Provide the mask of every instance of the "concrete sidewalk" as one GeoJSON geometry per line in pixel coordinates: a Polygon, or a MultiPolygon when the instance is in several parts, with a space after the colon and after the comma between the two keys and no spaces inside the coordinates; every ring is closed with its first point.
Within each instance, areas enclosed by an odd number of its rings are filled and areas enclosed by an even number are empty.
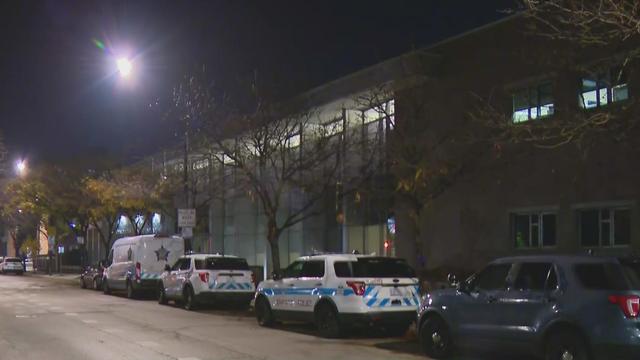
{"type": "Polygon", "coordinates": [[[80,274],[73,274],[55,273],[50,275],[45,273],[33,272],[28,272],[23,274],[26,276],[40,278],[63,283],[71,285],[79,285],[80,274]]]}

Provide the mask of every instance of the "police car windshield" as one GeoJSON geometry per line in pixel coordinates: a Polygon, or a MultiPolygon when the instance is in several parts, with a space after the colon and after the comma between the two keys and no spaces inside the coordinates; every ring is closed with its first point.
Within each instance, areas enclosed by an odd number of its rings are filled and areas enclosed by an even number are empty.
{"type": "Polygon", "coordinates": [[[223,258],[212,257],[202,260],[196,260],[195,263],[196,269],[205,270],[249,270],[249,266],[245,259],[239,258],[223,258]]]}
{"type": "Polygon", "coordinates": [[[361,258],[356,261],[335,261],[334,266],[335,272],[337,277],[364,277],[387,278],[410,277],[415,277],[415,272],[404,260],[388,258],[361,258]]]}

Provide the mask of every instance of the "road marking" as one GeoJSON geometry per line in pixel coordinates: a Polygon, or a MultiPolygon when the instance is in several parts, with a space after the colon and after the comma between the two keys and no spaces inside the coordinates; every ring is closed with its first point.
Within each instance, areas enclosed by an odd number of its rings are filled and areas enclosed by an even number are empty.
{"type": "Polygon", "coordinates": [[[83,323],[90,324],[96,324],[97,322],[96,320],[90,319],[85,319],[87,320],[82,320],[83,323]]]}
{"type": "Polygon", "coordinates": [[[78,316],[78,313],[69,312],[71,313],[66,313],[63,315],[70,316],[78,316]]]}
{"type": "Polygon", "coordinates": [[[155,342],[151,341],[139,341],[136,343],[142,346],[149,347],[155,347],[159,346],[159,344],[155,342]]]}
{"type": "Polygon", "coordinates": [[[36,318],[36,316],[34,315],[15,315],[16,318],[36,318]]]}
{"type": "Polygon", "coordinates": [[[106,328],[102,331],[104,331],[108,333],[115,334],[122,332],[122,330],[121,329],[113,328],[106,328]]]}

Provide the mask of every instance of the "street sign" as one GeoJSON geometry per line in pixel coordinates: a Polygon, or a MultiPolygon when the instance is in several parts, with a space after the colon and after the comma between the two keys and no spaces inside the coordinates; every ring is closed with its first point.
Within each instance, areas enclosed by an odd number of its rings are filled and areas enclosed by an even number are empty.
{"type": "Polygon", "coordinates": [[[181,234],[183,238],[192,238],[193,236],[193,228],[191,227],[183,227],[181,230],[181,234]]]}
{"type": "Polygon", "coordinates": [[[192,228],[196,226],[196,210],[194,209],[178,209],[178,226],[183,228],[187,227],[191,227],[192,228]]]}

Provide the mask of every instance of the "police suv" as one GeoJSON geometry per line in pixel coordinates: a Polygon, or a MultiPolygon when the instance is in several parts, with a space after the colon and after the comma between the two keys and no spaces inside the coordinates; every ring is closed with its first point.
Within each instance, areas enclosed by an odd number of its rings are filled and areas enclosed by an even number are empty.
{"type": "Polygon", "coordinates": [[[158,291],[158,300],[159,304],[165,304],[170,300],[180,301],[186,310],[192,310],[197,304],[210,303],[221,301],[231,301],[244,307],[248,307],[255,294],[254,276],[245,259],[234,256],[215,254],[189,254],[178,259],[176,263],[171,267],[167,265],[164,272],[161,276],[158,291]]]}
{"type": "Polygon", "coordinates": [[[420,300],[418,282],[414,270],[402,259],[367,255],[331,254],[301,257],[284,270],[283,275],[260,283],[256,292],[255,309],[258,322],[261,326],[269,326],[278,320],[314,322],[321,336],[332,338],[340,337],[348,327],[359,324],[363,325],[380,324],[389,332],[395,334],[402,334],[415,319],[420,300]]]}

